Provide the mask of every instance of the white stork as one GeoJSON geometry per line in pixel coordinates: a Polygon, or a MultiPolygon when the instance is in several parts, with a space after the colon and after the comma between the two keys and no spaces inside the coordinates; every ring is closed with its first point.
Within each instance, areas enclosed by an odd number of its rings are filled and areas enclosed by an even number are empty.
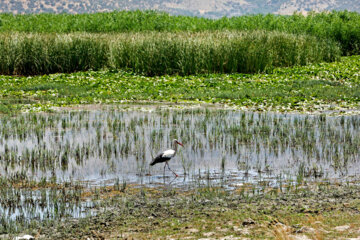
{"type": "Polygon", "coordinates": [[[168,161],[176,155],[177,151],[177,146],[178,144],[182,146],[184,145],[176,139],[175,139],[172,141],[173,145],[172,149],[169,149],[164,151],[160,153],[154,158],[150,164],[150,166],[152,166],[158,163],[160,163],[165,162],[164,169],[164,176],[165,174],[165,167],[168,166],[168,169],[174,173],[177,178],[178,176],[174,171],[170,169],[168,162],[168,161]]]}

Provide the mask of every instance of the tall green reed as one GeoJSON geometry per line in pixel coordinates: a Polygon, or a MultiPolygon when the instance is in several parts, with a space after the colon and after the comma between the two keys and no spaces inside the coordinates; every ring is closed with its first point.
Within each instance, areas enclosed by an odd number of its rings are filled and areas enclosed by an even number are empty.
{"type": "Polygon", "coordinates": [[[179,74],[184,75],[210,73],[253,73],[260,72],[277,67],[284,67],[296,65],[304,65],[316,62],[337,60],[341,53],[338,45],[335,41],[317,39],[311,36],[262,31],[241,32],[235,31],[223,31],[221,32],[209,32],[193,33],[189,32],[171,33],[158,33],[154,32],[111,34],[86,34],[82,33],[66,34],[46,34],[6,33],[0,34],[0,74],[31,75],[46,74],[60,72],[84,71],[89,69],[96,70],[104,68],[119,69],[128,69],[132,71],[149,75],[179,74]]]}
{"type": "Polygon", "coordinates": [[[360,54],[360,14],[355,12],[342,11],[338,11],[318,13],[311,12],[306,16],[296,13],[291,16],[285,16],[270,14],[264,15],[260,14],[256,15],[248,15],[229,18],[225,17],[218,20],[202,18],[183,16],[171,16],[165,12],[147,11],[115,11],[108,13],[80,14],[28,14],[22,15],[4,14],[0,14],[0,32],[11,32],[15,31],[22,32],[53,33],[88,32],[94,33],[137,32],[150,31],[173,32],[188,31],[195,32],[223,30],[238,30],[242,31],[255,30],[260,30],[277,31],[298,34],[308,34],[320,38],[337,41],[341,46],[343,55],[360,54]]]}

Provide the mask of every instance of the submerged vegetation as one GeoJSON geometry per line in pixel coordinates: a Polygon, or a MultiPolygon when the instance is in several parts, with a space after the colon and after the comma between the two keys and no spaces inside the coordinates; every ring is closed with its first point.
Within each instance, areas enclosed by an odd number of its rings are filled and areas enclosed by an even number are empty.
{"type": "Polygon", "coordinates": [[[123,11],[119,12],[88,14],[28,14],[22,15],[4,14],[0,14],[0,32],[18,32],[57,33],[86,32],[97,33],[143,32],[148,31],[175,32],[188,31],[195,32],[223,30],[250,31],[253,30],[259,30],[276,31],[297,34],[306,34],[314,36],[318,38],[332,40],[338,42],[341,47],[343,55],[360,54],[360,14],[355,12],[341,11],[337,12],[311,13],[307,16],[303,16],[300,14],[295,14],[291,16],[283,16],[270,14],[266,15],[252,15],[228,18],[225,17],[217,20],[202,18],[181,16],[171,16],[166,13],[162,13],[151,11],[123,11]]]}
{"type": "MultiPolygon", "coordinates": [[[[355,116],[342,117],[310,116],[264,113],[249,113],[233,110],[203,109],[162,110],[161,108],[150,107],[149,111],[123,110],[84,111],[50,114],[28,113],[14,118],[5,116],[0,119],[0,140],[4,143],[0,150],[0,172],[2,176],[17,179],[23,176],[31,176],[36,180],[51,178],[59,181],[80,180],[87,181],[93,178],[105,180],[122,176],[126,179],[132,175],[143,176],[151,172],[156,173],[162,172],[162,168],[157,166],[150,169],[151,155],[166,147],[176,137],[187,143],[179,154],[183,154],[184,161],[172,163],[179,169],[187,166],[189,176],[198,174],[197,168],[201,169],[201,174],[206,173],[205,169],[224,172],[225,168],[247,172],[268,172],[266,178],[289,175],[285,181],[292,182],[297,174],[303,177],[336,178],[353,174],[360,170],[356,164],[360,151],[357,147],[360,143],[360,119],[355,116]],[[256,143],[251,148],[247,147],[252,143],[256,143]],[[97,168],[93,169],[95,163],[97,168]]],[[[252,183],[259,181],[248,176],[252,183]]],[[[277,186],[274,180],[271,185],[277,186]]]]}
{"type": "Polygon", "coordinates": [[[90,69],[97,70],[105,68],[116,69],[129,69],[134,72],[149,75],[179,74],[184,75],[210,73],[252,73],[259,72],[276,67],[283,67],[327,61],[333,61],[338,59],[340,55],[340,49],[334,41],[319,40],[314,37],[274,32],[255,31],[253,32],[215,32],[189,33],[134,33],[112,34],[39,34],[7,33],[0,34],[0,74],[17,75],[37,75],[61,72],[85,71],[90,69]]]}

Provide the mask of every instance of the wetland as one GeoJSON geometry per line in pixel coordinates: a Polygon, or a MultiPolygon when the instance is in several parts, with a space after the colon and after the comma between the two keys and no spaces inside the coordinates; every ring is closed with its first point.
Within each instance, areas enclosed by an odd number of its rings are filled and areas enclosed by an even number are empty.
{"type": "Polygon", "coordinates": [[[286,16],[269,14],[222,18],[217,20],[171,15],[152,11],[122,11],[109,13],[83,14],[0,14],[0,88],[0,239],[12,239],[27,234],[42,239],[360,239],[359,125],[360,87],[359,14],[347,11],[286,16]],[[164,164],[148,165],[156,154],[171,147],[172,139],[178,139],[183,145],[169,164],[179,177],[164,169],[164,164]]]}
{"type": "Polygon", "coordinates": [[[330,213],[346,215],[345,220],[353,222],[352,214],[359,212],[358,185],[359,165],[360,119],[357,115],[347,116],[311,115],[287,113],[253,112],[212,107],[143,105],[101,107],[90,110],[77,110],[71,109],[48,113],[25,113],[13,115],[3,115],[0,120],[0,154],[1,158],[0,171],[1,197],[0,206],[2,233],[5,238],[24,232],[33,234],[40,238],[114,238],[118,236],[141,238],[163,238],[166,231],[175,238],[190,236],[203,237],[207,234],[217,238],[223,236],[274,238],[281,236],[299,235],[297,231],[306,226],[312,229],[303,233],[308,236],[316,234],[338,236],[341,231],[333,231],[318,229],[311,225],[318,218],[330,221],[330,213]],[[148,166],[154,155],[170,147],[173,138],[179,139],[184,145],[169,163],[172,169],[180,175],[177,179],[170,171],[163,172],[163,165],[148,166]],[[215,212],[232,224],[235,220],[241,224],[219,232],[212,222],[215,212]],[[183,208],[184,223],[193,222],[197,227],[181,228],[177,208],[183,208]],[[291,225],[295,219],[311,223],[295,227],[291,225]],[[146,221],[159,223],[151,228],[146,221]],[[82,232],[70,231],[81,226],[82,232]],[[166,229],[161,232],[160,225],[166,229]],[[198,220],[203,217],[203,224],[198,220]],[[47,231],[48,227],[54,231],[47,231]]]}

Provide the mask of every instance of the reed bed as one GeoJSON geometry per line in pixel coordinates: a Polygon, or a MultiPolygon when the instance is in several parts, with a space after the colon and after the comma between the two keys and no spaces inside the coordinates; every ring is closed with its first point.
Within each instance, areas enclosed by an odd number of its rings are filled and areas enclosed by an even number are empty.
{"type": "Polygon", "coordinates": [[[171,16],[166,13],[151,11],[117,11],[109,13],[81,14],[28,14],[22,15],[0,14],[0,31],[5,32],[19,31],[20,32],[59,33],[82,32],[101,33],[157,31],[175,32],[184,31],[199,32],[203,31],[230,30],[246,31],[251,30],[261,30],[278,31],[297,34],[308,34],[320,38],[337,41],[341,46],[343,55],[360,54],[360,14],[355,12],[342,11],[338,11],[319,13],[310,13],[307,17],[300,14],[295,14],[291,16],[282,16],[270,14],[266,15],[250,15],[230,18],[212,19],[182,16],[171,16]]]}
{"type": "Polygon", "coordinates": [[[212,32],[192,33],[188,32],[174,33],[158,33],[154,32],[113,34],[46,34],[4,33],[0,35],[0,73],[10,75],[34,75],[64,72],[84,71],[91,69],[96,70],[104,68],[117,69],[128,69],[135,72],[152,76],[156,75],[173,74],[186,75],[208,73],[251,73],[260,72],[277,67],[284,67],[296,65],[304,65],[317,62],[338,60],[340,53],[340,48],[334,41],[317,39],[316,37],[276,32],[257,31],[249,32],[232,32],[212,32]]]}

